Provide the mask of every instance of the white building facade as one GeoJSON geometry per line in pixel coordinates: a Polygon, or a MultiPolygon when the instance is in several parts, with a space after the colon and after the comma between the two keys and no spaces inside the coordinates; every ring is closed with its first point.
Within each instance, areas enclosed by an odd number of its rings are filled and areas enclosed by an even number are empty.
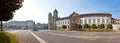
{"type": "Polygon", "coordinates": [[[68,28],[67,29],[69,28],[70,24],[70,19],[63,19],[65,20],[60,20],[56,21],[56,26],[60,28],[64,25],[68,28]]]}
{"type": "MultiPolygon", "coordinates": [[[[63,17],[63,18],[58,17],[58,11],[55,9],[53,12],[53,16],[51,12],[48,14],[48,29],[61,29],[63,25],[65,25],[67,29],[73,30],[77,28],[75,27],[79,24],[83,26],[85,24],[90,24],[88,25],[96,24],[98,26],[100,24],[104,24],[106,29],[107,25],[108,24],[112,24],[116,23],[117,20],[115,20],[112,18],[112,14],[106,13],[93,13],[83,14],[79,14],[75,12],[74,12],[67,17],[63,17]]],[[[116,25],[114,26],[113,27],[113,28],[117,26],[116,25]]]]}
{"type": "Polygon", "coordinates": [[[110,22],[108,22],[110,17],[106,16],[88,16],[80,18],[80,23],[83,24],[91,24],[89,25],[94,24],[98,24],[96,25],[103,23],[104,24],[108,24],[110,22]]]}
{"type": "Polygon", "coordinates": [[[58,28],[62,28],[63,25],[66,25],[67,29],[71,29],[70,28],[74,29],[76,26],[76,24],[82,24],[80,25],[89,24],[89,25],[96,24],[98,26],[100,24],[104,24],[106,27],[107,24],[111,24],[112,22],[112,15],[107,13],[96,13],[84,14],[80,14],[73,12],[69,17],[61,18],[60,18],[56,21],[56,25],[58,28]]]}

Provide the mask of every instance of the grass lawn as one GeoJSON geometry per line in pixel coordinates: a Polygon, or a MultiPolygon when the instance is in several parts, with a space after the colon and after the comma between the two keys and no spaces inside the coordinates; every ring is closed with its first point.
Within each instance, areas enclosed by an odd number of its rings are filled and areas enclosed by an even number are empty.
{"type": "Polygon", "coordinates": [[[9,37],[4,34],[4,32],[0,32],[0,43],[10,43],[9,37]]]}
{"type": "Polygon", "coordinates": [[[0,43],[18,43],[18,39],[17,39],[16,35],[6,32],[2,31],[0,31],[0,43]]]}

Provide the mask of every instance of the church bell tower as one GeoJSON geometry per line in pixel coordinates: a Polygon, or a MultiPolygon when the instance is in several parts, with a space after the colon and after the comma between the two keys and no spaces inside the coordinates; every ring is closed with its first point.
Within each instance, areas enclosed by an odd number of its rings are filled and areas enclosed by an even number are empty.
{"type": "Polygon", "coordinates": [[[55,9],[53,12],[53,21],[54,27],[53,27],[55,31],[56,27],[56,22],[58,18],[58,11],[55,9]]]}

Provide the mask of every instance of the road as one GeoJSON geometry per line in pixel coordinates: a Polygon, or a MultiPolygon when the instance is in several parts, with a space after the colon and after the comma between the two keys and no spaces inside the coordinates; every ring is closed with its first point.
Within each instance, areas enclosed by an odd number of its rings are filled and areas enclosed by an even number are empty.
{"type": "Polygon", "coordinates": [[[69,31],[65,32],[61,31],[63,32],[59,31],[54,31],[46,30],[43,30],[39,31],[34,31],[35,34],[45,40],[46,42],[51,43],[120,43],[119,39],[120,41],[120,34],[118,34],[114,32],[81,32],[71,31],[73,32],[69,31]]]}
{"type": "Polygon", "coordinates": [[[32,31],[32,34],[30,31],[26,30],[11,30],[7,32],[10,32],[17,35],[18,39],[19,39],[19,43],[38,43],[43,42],[44,39],[45,42],[50,43],[120,43],[119,39],[120,41],[120,34],[119,34],[115,32],[84,32],[70,31],[58,31],[46,30],[32,31]],[[34,33],[37,37],[37,38],[33,35],[34,33]],[[43,39],[42,41],[38,39],[41,39],[39,38],[43,39]]]}

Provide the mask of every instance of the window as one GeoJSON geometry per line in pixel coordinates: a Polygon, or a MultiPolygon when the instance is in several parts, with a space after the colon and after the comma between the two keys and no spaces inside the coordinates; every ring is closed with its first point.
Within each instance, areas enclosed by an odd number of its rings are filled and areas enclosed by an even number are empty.
{"type": "Polygon", "coordinates": [[[100,19],[99,18],[97,22],[100,23],[100,19]]]}
{"type": "Polygon", "coordinates": [[[70,23],[68,20],[68,25],[70,23]]]}
{"type": "Polygon", "coordinates": [[[66,22],[65,20],[65,24],[68,24],[66,22]]]}
{"type": "Polygon", "coordinates": [[[91,19],[89,19],[89,23],[91,23],[91,19]]]}
{"type": "Polygon", "coordinates": [[[73,20],[73,24],[74,23],[77,21],[73,20]]]}
{"type": "Polygon", "coordinates": [[[62,26],[62,21],[61,24],[62,26]]]}
{"type": "Polygon", "coordinates": [[[61,23],[64,24],[64,22],[61,23]]]}
{"type": "Polygon", "coordinates": [[[84,23],[83,22],[83,20],[80,20],[80,24],[84,23]]]}
{"type": "Polygon", "coordinates": [[[84,20],[85,24],[87,23],[87,20],[84,20]]]}
{"type": "Polygon", "coordinates": [[[69,29],[69,26],[68,27],[69,29]]]}
{"type": "Polygon", "coordinates": [[[96,19],[93,19],[93,23],[96,23],[96,19]]]}
{"type": "Polygon", "coordinates": [[[109,23],[109,19],[107,19],[107,23],[109,23]]]}
{"type": "Polygon", "coordinates": [[[104,21],[106,20],[102,19],[102,23],[104,23],[104,21]]]}

